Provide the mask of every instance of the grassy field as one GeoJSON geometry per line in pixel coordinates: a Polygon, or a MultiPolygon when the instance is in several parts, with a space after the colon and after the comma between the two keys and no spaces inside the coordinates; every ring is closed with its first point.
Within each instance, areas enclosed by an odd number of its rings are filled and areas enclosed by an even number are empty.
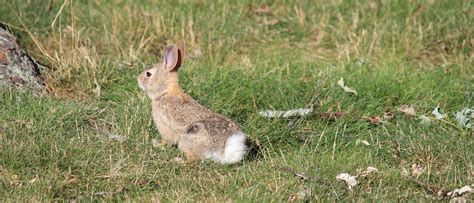
{"type": "Polygon", "coordinates": [[[52,0],[46,1],[0,0],[0,18],[18,37],[19,43],[40,61],[50,67],[47,73],[49,93],[41,97],[4,91],[0,97],[0,201],[30,200],[95,200],[219,200],[286,201],[320,199],[352,200],[357,199],[437,199],[435,192],[412,181],[411,174],[421,182],[447,191],[474,183],[474,139],[472,131],[457,124],[453,114],[465,107],[474,108],[474,3],[468,0],[350,1],[337,0],[307,1],[218,1],[190,0],[144,1],[52,0]],[[150,101],[137,85],[136,76],[151,64],[161,62],[161,52],[165,45],[180,42],[187,43],[187,58],[181,70],[180,81],[183,89],[201,103],[239,122],[247,134],[260,148],[260,156],[250,157],[239,165],[223,166],[207,161],[195,164],[181,164],[176,157],[183,157],[176,148],[153,146],[160,138],[152,120],[150,101]],[[342,112],[343,116],[334,121],[317,115],[291,118],[264,118],[257,113],[263,110],[286,110],[311,106],[318,112],[342,112]],[[377,167],[378,173],[356,179],[360,183],[351,190],[335,177],[342,172],[353,174],[370,166],[377,167]],[[370,122],[368,118],[384,115],[385,110],[393,113],[393,118],[377,123],[370,122]],[[417,116],[410,116],[397,110],[401,105],[414,105],[417,116]],[[346,93],[336,83],[341,77],[359,96],[346,93]],[[447,117],[436,121],[430,112],[438,105],[447,117]],[[287,169],[310,176],[310,181],[300,178],[287,169]],[[413,163],[424,169],[419,175],[411,170],[413,163]],[[431,124],[422,124],[422,115],[432,118],[431,124]]]}

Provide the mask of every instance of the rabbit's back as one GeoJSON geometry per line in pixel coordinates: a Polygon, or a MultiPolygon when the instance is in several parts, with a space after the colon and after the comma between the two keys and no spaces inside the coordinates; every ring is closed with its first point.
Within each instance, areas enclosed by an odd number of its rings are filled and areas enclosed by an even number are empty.
{"type": "Polygon", "coordinates": [[[173,97],[168,97],[157,101],[154,105],[154,111],[160,119],[159,120],[167,123],[172,129],[181,129],[182,133],[188,133],[188,131],[196,130],[197,127],[202,128],[207,131],[213,136],[229,134],[240,131],[240,126],[233,121],[219,114],[212,111],[191,98],[184,100],[173,97]]]}

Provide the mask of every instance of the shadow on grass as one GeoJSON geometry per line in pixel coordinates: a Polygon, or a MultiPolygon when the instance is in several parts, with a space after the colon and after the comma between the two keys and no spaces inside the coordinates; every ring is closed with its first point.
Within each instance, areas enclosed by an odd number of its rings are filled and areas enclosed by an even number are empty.
{"type": "Polygon", "coordinates": [[[244,159],[244,161],[248,162],[252,161],[256,161],[261,159],[262,157],[263,159],[263,153],[261,147],[258,143],[253,140],[247,139],[247,143],[246,143],[249,148],[247,153],[244,159]]]}

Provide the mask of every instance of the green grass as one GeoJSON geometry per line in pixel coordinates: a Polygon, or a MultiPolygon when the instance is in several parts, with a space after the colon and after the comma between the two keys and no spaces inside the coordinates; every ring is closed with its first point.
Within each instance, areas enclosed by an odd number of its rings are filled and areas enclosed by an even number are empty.
{"type": "Polygon", "coordinates": [[[474,143],[471,131],[457,126],[453,113],[465,107],[474,108],[474,20],[473,2],[469,1],[422,1],[422,13],[418,15],[418,1],[288,1],[154,1],[67,1],[62,9],[63,2],[17,1],[0,0],[0,18],[16,34],[21,45],[50,68],[47,74],[50,93],[41,97],[3,91],[0,100],[0,201],[77,199],[136,200],[235,200],[274,201],[322,199],[350,200],[355,199],[431,199],[437,196],[400,174],[403,168],[409,169],[414,162],[426,168],[419,180],[447,190],[473,184],[474,143]],[[172,159],[181,155],[176,148],[156,148],[151,141],[161,139],[151,117],[150,101],[138,88],[136,76],[150,64],[160,62],[161,51],[166,44],[186,42],[188,56],[181,70],[180,81],[183,89],[204,105],[239,122],[249,137],[261,146],[261,157],[251,158],[238,165],[224,166],[206,161],[190,165],[178,163],[172,159]],[[258,111],[269,109],[282,110],[312,106],[319,112],[340,111],[346,114],[335,122],[312,116],[288,119],[269,119],[259,116],[258,111]],[[426,126],[421,124],[419,117],[409,117],[397,111],[398,107],[405,104],[415,105],[417,114],[431,116],[431,112],[438,104],[449,117],[426,126]],[[341,172],[353,173],[368,166],[378,167],[379,172],[361,181],[352,191],[334,178],[341,172]],[[389,108],[395,115],[391,121],[373,125],[365,118],[384,113],[389,108]],[[278,167],[290,167],[296,171],[320,178],[325,184],[302,180],[278,167]],[[273,14],[254,14],[248,11],[250,3],[256,6],[269,5],[273,14]],[[357,90],[360,96],[347,95],[336,84],[342,76],[347,85],[357,90]],[[108,135],[119,135],[129,138],[123,142],[110,140],[108,135]],[[264,25],[264,20],[277,19],[276,25],[264,25]],[[357,145],[357,140],[367,140],[371,146],[357,145]],[[110,192],[105,196],[95,195],[99,192],[110,192]],[[305,188],[306,196],[297,196],[305,188]]]}

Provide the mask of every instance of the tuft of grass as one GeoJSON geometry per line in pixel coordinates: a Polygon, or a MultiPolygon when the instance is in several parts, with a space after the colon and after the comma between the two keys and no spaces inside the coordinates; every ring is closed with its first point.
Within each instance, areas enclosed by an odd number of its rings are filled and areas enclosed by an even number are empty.
{"type": "Polygon", "coordinates": [[[4,91],[0,97],[0,201],[33,200],[91,200],[268,201],[328,199],[342,200],[365,199],[372,200],[437,198],[401,174],[414,163],[426,168],[419,180],[447,190],[473,184],[473,144],[472,131],[457,126],[453,113],[465,107],[474,108],[473,14],[471,1],[321,1],[316,3],[308,1],[160,1],[51,1],[46,2],[0,0],[0,18],[18,37],[20,44],[39,60],[51,67],[46,74],[51,94],[40,97],[4,91]],[[201,103],[239,122],[251,139],[261,147],[261,155],[234,166],[224,166],[206,161],[191,165],[181,164],[174,158],[182,156],[175,148],[155,148],[152,141],[161,139],[151,118],[150,101],[137,87],[136,76],[150,65],[161,61],[161,51],[167,43],[187,42],[186,62],[181,69],[180,82],[184,90],[201,103]],[[258,111],[269,109],[284,110],[311,106],[318,112],[337,111],[345,113],[340,119],[333,121],[314,116],[286,119],[267,119],[258,115],[258,111]],[[353,173],[368,166],[379,168],[379,173],[365,179],[351,191],[334,177],[341,172],[353,173]],[[433,108],[439,105],[448,118],[423,126],[418,117],[409,117],[397,111],[398,107],[405,104],[414,105],[418,115],[430,115],[433,108]],[[368,116],[382,115],[387,109],[396,115],[389,122],[374,124],[367,121],[368,116]],[[304,181],[279,168],[287,167],[310,176],[320,178],[321,182],[304,181]],[[336,83],[341,77],[360,94],[355,97],[344,93],[336,83]],[[251,4],[255,8],[267,5],[272,12],[258,13],[250,11],[251,4]],[[366,140],[371,146],[358,145],[356,140],[366,140]],[[264,24],[265,20],[277,20],[275,25],[264,24]]]}

